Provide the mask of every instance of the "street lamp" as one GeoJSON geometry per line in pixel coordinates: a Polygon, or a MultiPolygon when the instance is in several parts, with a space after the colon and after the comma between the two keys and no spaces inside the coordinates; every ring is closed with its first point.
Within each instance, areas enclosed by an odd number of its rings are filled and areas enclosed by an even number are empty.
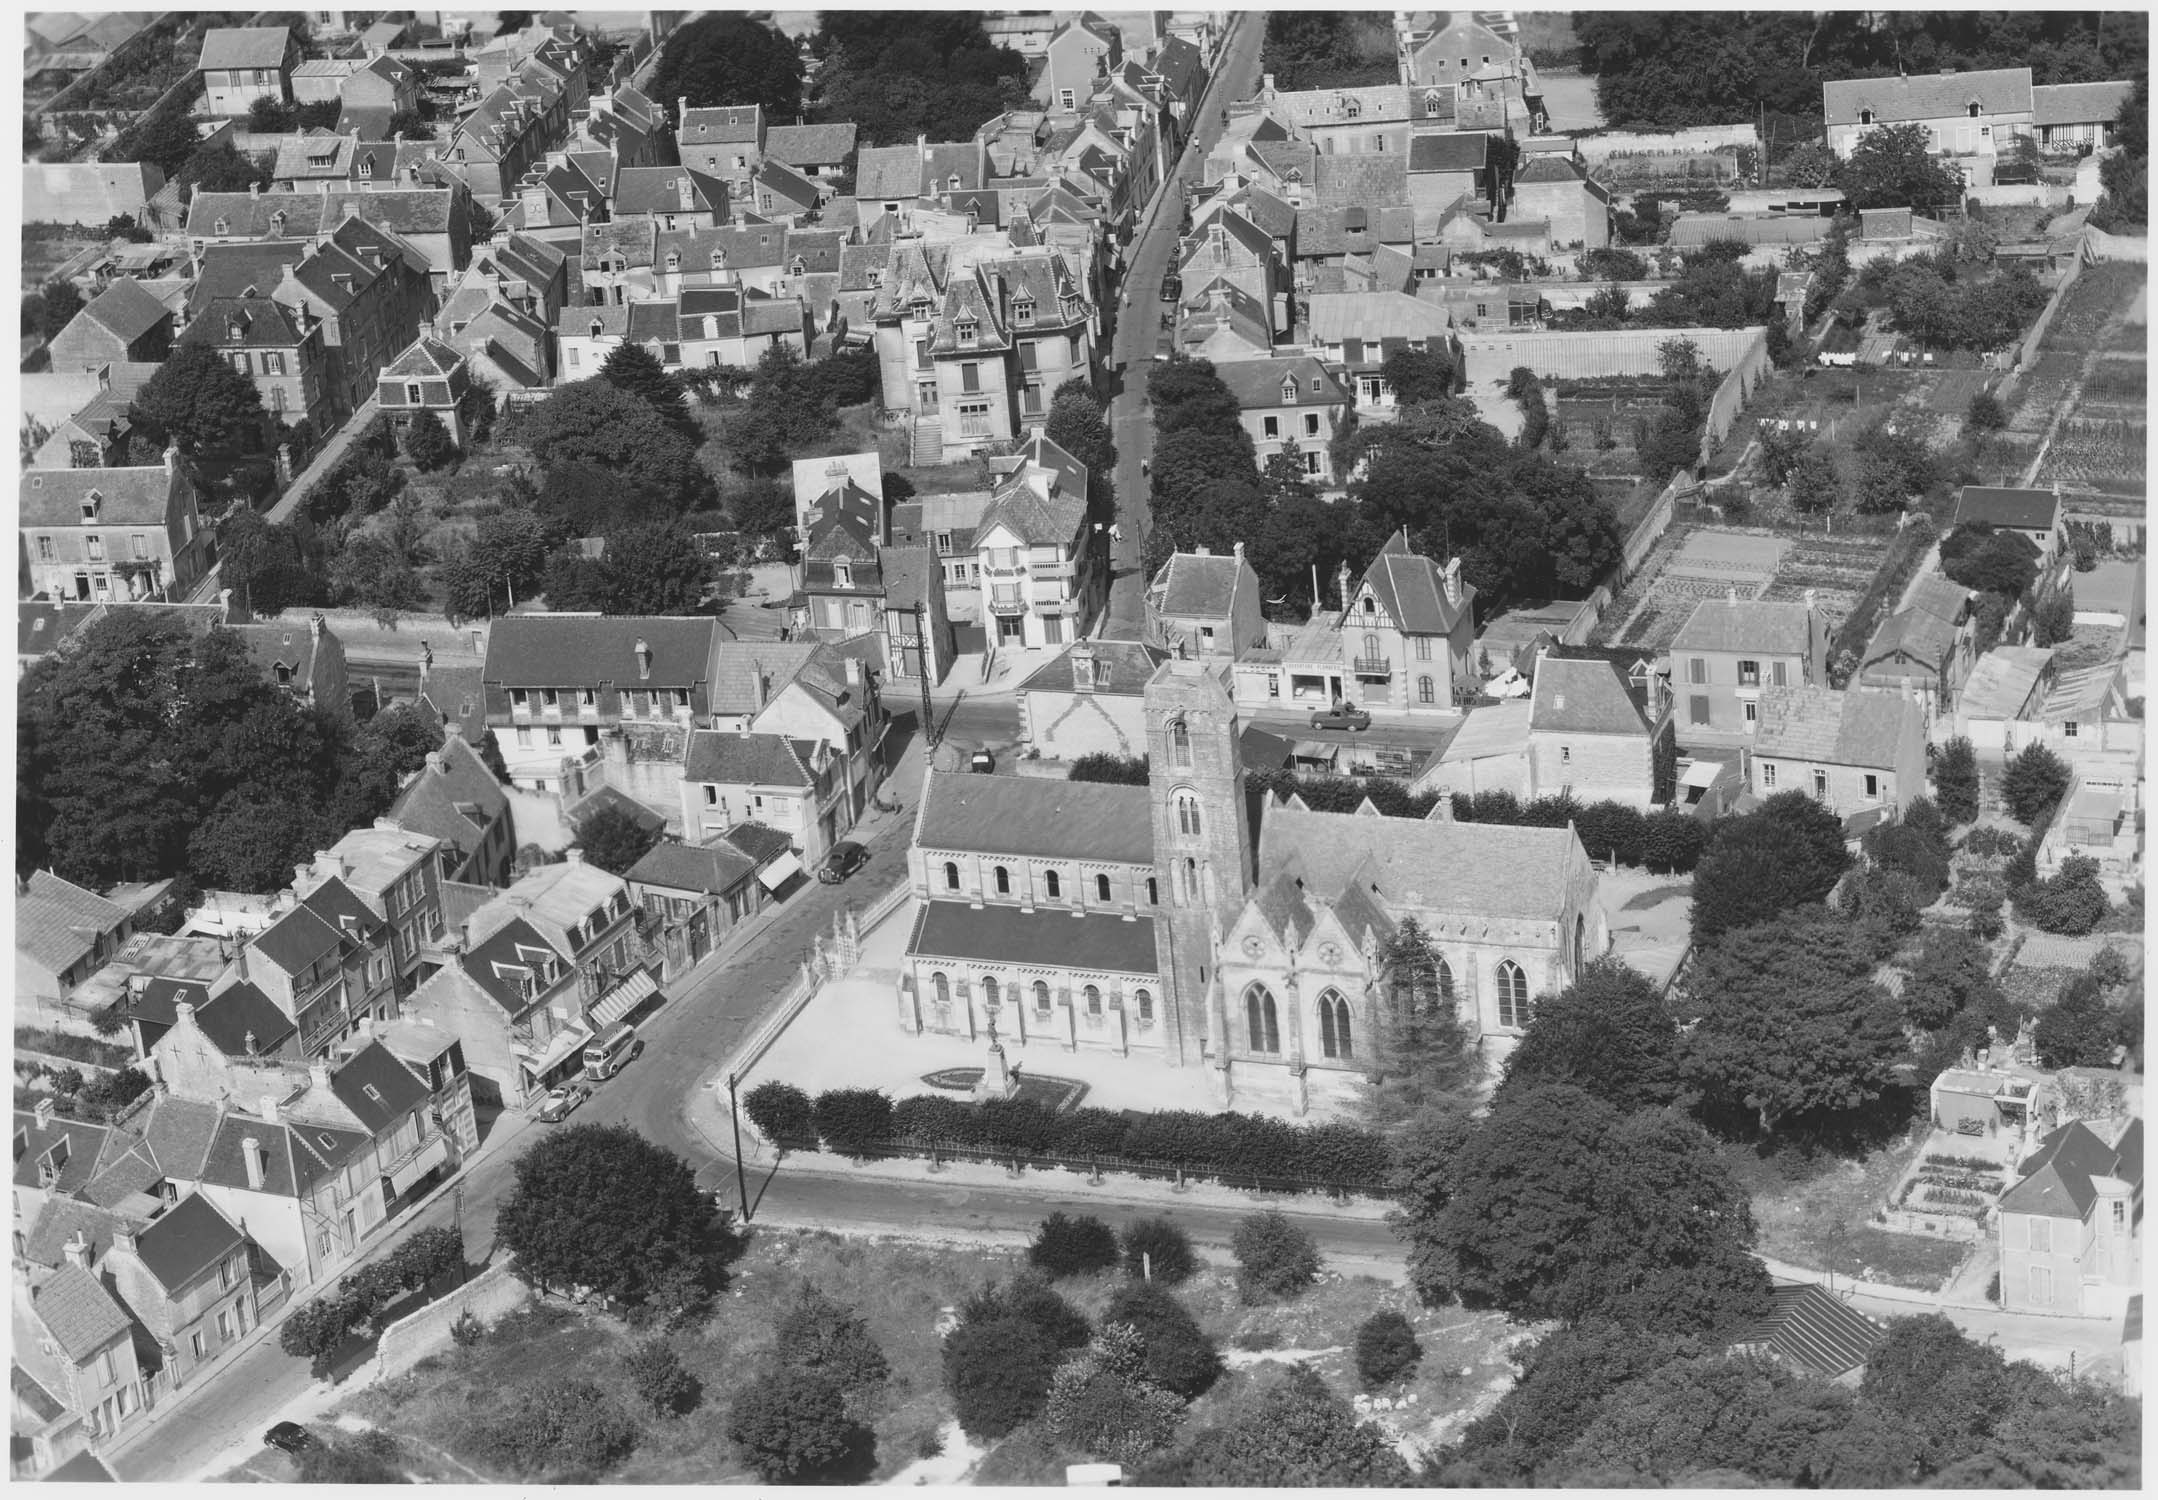
{"type": "Polygon", "coordinates": [[[751,1216],[746,1190],[746,1177],[743,1165],[737,1099],[738,1073],[730,1072],[727,1079],[734,1148],[733,1152],[736,1171],[742,1223],[747,1223],[751,1216]]]}

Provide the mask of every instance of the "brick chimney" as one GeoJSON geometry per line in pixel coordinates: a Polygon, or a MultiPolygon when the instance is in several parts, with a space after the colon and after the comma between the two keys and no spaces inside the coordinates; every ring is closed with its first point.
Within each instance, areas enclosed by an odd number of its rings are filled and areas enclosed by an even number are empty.
{"type": "Polygon", "coordinates": [[[113,1252],[134,1256],[139,1254],[136,1234],[133,1227],[122,1229],[116,1228],[113,1233],[111,1248],[113,1252]]]}

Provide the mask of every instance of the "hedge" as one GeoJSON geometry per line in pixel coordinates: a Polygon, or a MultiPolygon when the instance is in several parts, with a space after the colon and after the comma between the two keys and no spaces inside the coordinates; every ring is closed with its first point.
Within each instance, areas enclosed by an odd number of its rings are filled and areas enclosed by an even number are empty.
{"type": "Polygon", "coordinates": [[[971,1102],[936,1095],[911,1096],[894,1104],[875,1090],[833,1090],[817,1096],[811,1109],[824,1149],[855,1156],[880,1146],[919,1152],[941,1149],[974,1149],[1024,1156],[1054,1156],[1205,1175],[1297,1179],[1349,1188],[1379,1188],[1389,1180],[1394,1164],[1380,1135],[1345,1123],[1298,1125],[1270,1117],[1230,1112],[1209,1114],[1187,1111],[1123,1114],[1095,1107],[1057,1113],[1034,1101],[1019,1098],[971,1102]]]}
{"type": "Polygon", "coordinates": [[[1590,856],[1661,874],[1691,873],[1706,842],[1706,825],[1690,811],[1673,805],[1645,814],[1628,805],[1611,801],[1581,804],[1564,794],[1523,803],[1506,791],[1451,795],[1455,821],[1558,828],[1572,824],[1590,856]]]}

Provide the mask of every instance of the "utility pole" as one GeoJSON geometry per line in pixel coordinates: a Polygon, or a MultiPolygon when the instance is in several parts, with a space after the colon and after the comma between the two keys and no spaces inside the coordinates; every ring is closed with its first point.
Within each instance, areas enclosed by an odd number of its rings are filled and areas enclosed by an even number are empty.
{"type": "Polygon", "coordinates": [[[750,1207],[746,1191],[746,1175],[743,1165],[737,1099],[738,1074],[730,1072],[727,1079],[730,1104],[730,1120],[732,1125],[734,1148],[733,1152],[736,1170],[742,1222],[746,1224],[750,1219],[750,1207]]]}
{"type": "Polygon", "coordinates": [[[935,748],[937,739],[934,713],[930,689],[930,655],[926,632],[923,605],[918,601],[913,607],[920,681],[921,707],[925,752],[935,748]]]}

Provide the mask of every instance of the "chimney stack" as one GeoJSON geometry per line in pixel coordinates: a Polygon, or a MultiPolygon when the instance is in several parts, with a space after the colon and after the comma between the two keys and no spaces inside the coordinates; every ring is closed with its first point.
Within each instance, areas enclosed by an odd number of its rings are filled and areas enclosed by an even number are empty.
{"type": "Polygon", "coordinates": [[[34,1115],[37,1128],[42,1131],[50,1128],[54,1115],[54,1100],[49,1096],[41,1096],[37,1101],[34,1108],[34,1115]]]}
{"type": "Polygon", "coordinates": [[[1349,609],[1351,582],[1351,571],[1345,559],[1338,565],[1337,578],[1341,609],[1345,612],[1349,609]]]}
{"type": "Polygon", "coordinates": [[[123,1229],[117,1228],[113,1232],[111,1250],[133,1256],[138,1254],[137,1237],[133,1227],[123,1229]]]}
{"type": "Polygon", "coordinates": [[[569,864],[582,864],[586,862],[585,851],[580,847],[573,845],[566,851],[566,859],[569,864]]]}
{"type": "Polygon", "coordinates": [[[653,657],[653,654],[646,639],[639,636],[635,643],[635,652],[640,680],[649,680],[653,657]]]}
{"type": "Polygon", "coordinates": [[[310,1061],[308,1067],[311,1086],[327,1089],[330,1083],[330,1066],[327,1059],[318,1058],[310,1061]]]}
{"type": "Polygon", "coordinates": [[[258,1191],[264,1188],[266,1177],[266,1166],[264,1153],[260,1140],[252,1135],[242,1140],[243,1157],[248,1187],[258,1191]]]}
{"type": "MultiPolygon", "coordinates": [[[[180,1001],[175,1004],[176,1025],[190,1022],[194,1013],[194,1007],[190,1002],[180,1001]]],[[[244,956],[244,946],[241,951],[244,956]]],[[[244,977],[244,963],[243,965],[243,979],[244,977]]]]}
{"type": "Polygon", "coordinates": [[[90,1267],[90,1242],[82,1230],[76,1230],[63,1245],[63,1255],[67,1265],[87,1271],[90,1267]]]}

